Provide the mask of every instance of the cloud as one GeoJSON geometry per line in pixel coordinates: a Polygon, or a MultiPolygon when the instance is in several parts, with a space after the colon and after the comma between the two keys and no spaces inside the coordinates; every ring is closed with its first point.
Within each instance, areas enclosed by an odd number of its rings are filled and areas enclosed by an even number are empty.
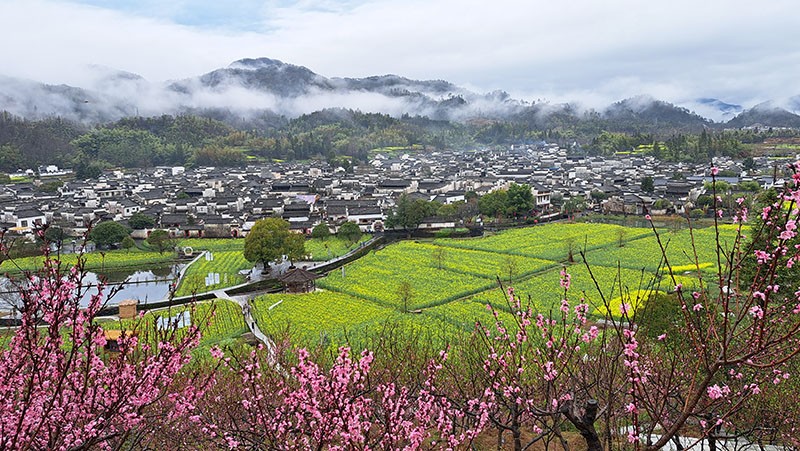
{"type": "Polygon", "coordinates": [[[529,101],[538,98],[575,101],[592,106],[643,93],[679,103],[706,96],[746,105],[773,98],[786,98],[800,93],[800,50],[800,28],[795,25],[800,6],[795,0],[775,0],[758,4],[742,0],[643,2],[636,0],[574,0],[567,2],[516,0],[385,0],[337,2],[332,0],[215,2],[206,0],[168,2],[88,0],[84,3],[50,0],[7,0],[0,3],[0,26],[14,43],[0,47],[4,75],[85,86],[92,79],[85,69],[87,64],[100,64],[136,73],[152,81],[187,78],[218,68],[240,58],[265,56],[305,66],[327,77],[358,77],[390,73],[421,79],[444,79],[485,92],[500,88],[529,101]]]}

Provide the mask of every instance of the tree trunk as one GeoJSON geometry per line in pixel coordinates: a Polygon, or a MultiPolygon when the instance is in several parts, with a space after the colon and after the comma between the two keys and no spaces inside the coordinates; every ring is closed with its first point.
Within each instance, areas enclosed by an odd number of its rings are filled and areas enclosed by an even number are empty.
{"type": "Polygon", "coordinates": [[[588,451],[603,451],[603,446],[594,424],[596,418],[598,407],[598,401],[591,399],[587,401],[582,413],[578,411],[573,401],[569,401],[562,406],[561,411],[576,428],[586,442],[588,451]]]}
{"type": "MultiPolygon", "coordinates": [[[[717,451],[717,434],[721,429],[721,425],[714,425],[708,433],[707,438],[709,445],[709,451],[717,451]]],[[[713,415],[709,414],[705,416],[708,423],[713,423],[714,419],[713,415]]]]}
{"type": "Polygon", "coordinates": [[[522,451],[521,432],[521,426],[519,420],[519,415],[518,410],[516,404],[511,406],[512,424],[512,431],[515,451],[522,451]]]}
{"type": "Polygon", "coordinates": [[[717,451],[717,443],[715,431],[713,431],[708,435],[707,439],[709,444],[709,451],[717,451]]]}

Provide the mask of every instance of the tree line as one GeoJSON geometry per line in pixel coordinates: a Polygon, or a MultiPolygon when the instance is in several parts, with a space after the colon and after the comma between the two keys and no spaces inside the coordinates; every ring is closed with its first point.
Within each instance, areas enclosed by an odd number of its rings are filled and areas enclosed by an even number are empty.
{"type": "Polygon", "coordinates": [[[328,109],[290,119],[279,117],[266,122],[238,122],[227,116],[221,116],[226,122],[210,117],[190,114],[124,118],[113,123],[91,127],[56,118],[32,121],[14,116],[7,112],[0,113],[0,171],[11,172],[47,164],[75,168],[79,178],[91,177],[108,167],[134,168],[161,165],[242,166],[251,161],[298,160],[319,159],[347,167],[357,162],[367,160],[372,149],[390,148],[411,151],[425,149],[460,149],[471,146],[490,146],[517,143],[555,142],[573,150],[603,155],[634,151],[652,155],[664,160],[702,162],[719,155],[743,157],[750,151],[748,145],[777,137],[798,137],[795,130],[718,130],[708,127],[695,131],[667,127],[657,130],[638,131],[601,121],[588,113],[578,120],[573,113],[558,110],[531,116],[523,114],[502,119],[473,119],[462,123],[405,115],[399,117],[341,109],[328,109]]]}

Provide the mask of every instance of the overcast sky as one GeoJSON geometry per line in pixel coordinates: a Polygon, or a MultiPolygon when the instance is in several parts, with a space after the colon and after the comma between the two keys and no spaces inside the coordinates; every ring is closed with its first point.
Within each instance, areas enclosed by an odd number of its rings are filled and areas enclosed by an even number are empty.
{"type": "Polygon", "coordinates": [[[392,73],[418,79],[444,79],[480,92],[502,89],[523,100],[577,101],[593,105],[641,94],[679,103],[699,97],[713,97],[747,106],[769,99],[780,99],[800,94],[800,3],[796,0],[671,0],[667,1],[599,0],[300,0],[0,0],[0,28],[5,39],[0,48],[0,74],[54,83],[84,84],[84,66],[94,64],[134,72],[153,82],[199,75],[242,58],[268,57],[303,66],[328,77],[357,77],[392,73]]]}

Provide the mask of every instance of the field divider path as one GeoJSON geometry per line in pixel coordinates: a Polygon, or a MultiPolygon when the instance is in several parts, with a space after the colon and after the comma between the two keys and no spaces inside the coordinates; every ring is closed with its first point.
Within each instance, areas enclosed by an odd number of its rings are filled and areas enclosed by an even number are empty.
{"type": "Polygon", "coordinates": [[[273,341],[265,334],[261,331],[251,312],[251,308],[248,296],[229,296],[224,290],[213,290],[213,293],[217,298],[234,302],[240,306],[246,325],[252,334],[260,341],[264,344],[267,349],[268,355],[268,362],[271,367],[277,371],[284,372],[277,360],[277,348],[273,341]]]}

